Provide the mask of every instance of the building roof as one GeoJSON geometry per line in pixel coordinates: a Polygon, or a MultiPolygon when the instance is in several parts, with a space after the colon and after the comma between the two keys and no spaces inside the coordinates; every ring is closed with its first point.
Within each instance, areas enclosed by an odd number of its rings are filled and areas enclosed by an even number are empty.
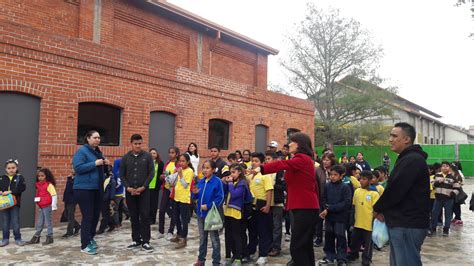
{"type": "Polygon", "coordinates": [[[165,0],[141,0],[151,4],[175,16],[181,20],[184,20],[188,23],[194,24],[208,31],[212,31],[216,34],[217,38],[228,38],[234,41],[248,45],[261,51],[267,54],[277,55],[280,52],[278,50],[231,30],[208,20],[188,11],[170,3],[165,0]]]}

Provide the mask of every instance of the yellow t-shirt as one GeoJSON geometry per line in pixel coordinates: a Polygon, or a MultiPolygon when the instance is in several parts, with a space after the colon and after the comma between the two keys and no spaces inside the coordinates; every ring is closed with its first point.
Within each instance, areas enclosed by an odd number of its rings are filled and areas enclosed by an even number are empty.
{"type": "MultiPolygon", "coordinates": [[[[224,215],[228,217],[231,217],[238,220],[242,219],[242,212],[238,210],[231,207],[228,207],[227,203],[225,206],[224,213],[224,215]]],[[[231,194],[229,193],[228,192],[227,201],[228,202],[229,202],[231,194]]],[[[234,182],[234,185],[238,184],[236,183],[238,182],[234,182]]]]}
{"type": "Polygon", "coordinates": [[[263,200],[266,200],[266,192],[269,190],[273,190],[273,181],[271,177],[271,175],[262,175],[261,173],[257,173],[254,177],[250,176],[250,190],[252,194],[254,197],[254,202],[255,204],[257,199],[263,200]]]}
{"type": "Polygon", "coordinates": [[[436,176],[432,175],[430,177],[430,199],[435,199],[436,190],[435,189],[433,185],[435,178],[435,177],[436,176]]]}
{"type": "Polygon", "coordinates": [[[57,194],[55,188],[52,184],[49,184],[47,188],[47,190],[51,196],[56,196],[57,194]]]}
{"type": "Polygon", "coordinates": [[[355,207],[355,222],[354,227],[362,229],[369,231],[372,231],[373,217],[373,207],[379,198],[379,193],[361,188],[355,189],[353,200],[353,204],[355,207]]]}
{"type": "Polygon", "coordinates": [[[249,162],[244,162],[244,163],[247,167],[247,169],[251,169],[252,167],[251,163],[252,164],[249,160],[249,162]]]}
{"type": "Polygon", "coordinates": [[[350,181],[354,189],[360,188],[361,186],[360,181],[359,183],[359,179],[358,181],[357,178],[353,176],[350,176],[350,181]]]}
{"type": "MultiPolygon", "coordinates": [[[[166,167],[165,172],[168,172],[169,174],[173,174],[176,166],[175,167],[175,162],[169,162],[166,167]]],[[[169,189],[171,188],[170,184],[169,184],[165,182],[164,188],[169,189]]]]}
{"type": "Polygon", "coordinates": [[[384,190],[383,186],[379,185],[377,185],[376,188],[380,196],[383,194],[384,190]]]}
{"type": "Polygon", "coordinates": [[[182,170],[182,178],[178,176],[176,181],[174,195],[174,199],[176,202],[187,203],[187,204],[191,203],[191,199],[190,190],[191,183],[194,176],[194,172],[191,168],[187,168],[182,170]],[[187,183],[187,187],[184,187],[182,183],[182,179],[184,179],[185,183],[187,183]]]}
{"type": "Polygon", "coordinates": [[[8,176],[10,180],[10,186],[9,185],[8,190],[6,191],[10,192],[11,192],[11,191],[10,187],[11,187],[11,183],[12,181],[14,176],[8,176]]]}

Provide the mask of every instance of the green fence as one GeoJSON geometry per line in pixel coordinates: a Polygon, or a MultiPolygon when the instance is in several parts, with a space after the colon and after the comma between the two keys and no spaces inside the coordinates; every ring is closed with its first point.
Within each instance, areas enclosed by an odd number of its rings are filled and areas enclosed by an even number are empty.
{"type": "MultiPolygon", "coordinates": [[[[460,144],[458,145],[422,145],[423,150],[428,153],[427,163],[432,164],[436,162],[449,161],[449,162],[456,161],[460,161],[463,168],[463,172],[465,176],[474,177],[474,144],[460,144]]],[[[382,160],[384,154],[386,151],[391,159],[391,169],[392,169],[398,155],[391,151],[389,146],[335,146],[334,151],[337,157],[340,157],[344,151],[349,156],[353,155],[356,156],[358,152],[363,152],[365,161],[368,161],[372,168],[382,165],[383,161],[382,160]]],[[[325,147],[316,147],[317,152],[321,155],[322,151],[325,147]]]]}

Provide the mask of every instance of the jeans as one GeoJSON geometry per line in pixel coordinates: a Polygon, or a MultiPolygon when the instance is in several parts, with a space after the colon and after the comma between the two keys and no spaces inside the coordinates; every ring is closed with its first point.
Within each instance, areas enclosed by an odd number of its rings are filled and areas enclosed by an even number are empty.
{"type": "Polygon", "coordinates": [[[344,223],[325,220],[325,242],[324,249],[325,255],[327,259],[332,260],[336,259],[339,263],[341,261],[343,262],[347,262],[347,246],[346,233],[345,235],[346,229],[346,224],[344,223]]]}
{"type": "Polygon", "coordinates": [[[283,214],[283,207],[279,206],[272,206],[271,209],[273,224],[273,238],[272,249],[279,251],[281,251],[282,234],[283,214]]]}
{"type": "Polygon", "coordinates": [[[455,217],[453,218],[457,220],[462,220],[461,217],[461,204],[459,203],[453,203],[453,212],[455,217]]]}
{"type": "Polygon", "coordinates": [[[10,227],[12,227],[15,240],[15,241],[20,240],[21,240],[20,225],[19,216],[19,206],[15,206],[11,208],[6,210],[0,211],[0,215],[2,219],[2,224],[3,240],[8,240],[10,235],[10,227]]]}
{"type": "Polygon", "coordinates": [[[127,192],[126,197],[127,204],[130,212],[130,218],[132,230],[132,239],[134,242],[141,243],[145,244],[150,242],[151,235],[150,231],[149,210],[149,205],[150,201],[149,190],[145,189],[140,195],[133,196],[127,192]]]}
{"type": "Polygon", "coordinates": [[[403,266],[407,265],[414,266],[420,266],[422,265],[420,253],[422,245],[427,234],[427,229],[411,228],[391,227],[393,228],[388,227],[388,231],[390,240],[390,266],[403,266]]]}
{"type": "Polygon", "coordinates": [[[249,221],[248,228],[249,226],[249,239],[248,250],[249,254],[254,254],[257,249],[257,245],[258,243],[259,257],[267,257],[271,247],[272,243],[272,213],[264,213],[259,210],[254,210],[252,217],[249,221]]]}
{"type": "Polygon", "coordinates": [[[292,225],[291,230],[291,236],[290,249],[291,255],[294,265],[303,266],[311,265],[315,265],[315,260],[313,244],[313,239],[314,231],[317,220],[319,213],[319,209],[295,209],[290,211],[292,225]]]}
{"type": "Polygon", "coordinates": [[[170,219],[170,223],[168,231],[168,233],[171,233],[172,235],[176,225],[171,203],[172,201],[170,198],[170,190],[166,189],[164,189],[162,193],[162,194],[159,211],[159,219],[158,223],[159,223],[158,229],[159,233],[164,234],[165,217],[166,213],[170,219]]]}
{"type": "Polygon", "coordinates": [[[363,252],[362,253],[362,265],[370,265],[372,261],[372,246],[373,248],[372,241],[372,231],[368,231],[360,228],[354,228],[351,234],[352,239],[350,245],[351,251],[349,256],[355,259],[359,257],[359,251],[362,244],[364,243],[365,247],[363,252]]]}
{"type": "Polygon", "coordinates": [[[243,255],[244,244],[243,235],[244,233],[246,235],[244,223],[242,219],[239,220],[231,217],[225,216],[225,253],[226,258],[232,258],[236,260],[241,260],[243,255]]]}
{"type": "Polygon", "coordinates": [[[68,222],[67,230],[67,234],[70,235],[71,235],[74,233],[74,229],[78,230],[82,227],[80,225],[75,218],[75,215],[76,203],[67,203],[66,206],[66,214],[68,222]]]}
{"type": "MultiPolygon", "coordinates": [[[[444,228],[450,229],[450,226],[453,214],[453,209],[452,211],[453,205],[453,199],[436,199],[434,203],[433,208],[432,217],[438,217],[443,207],[444,209],[445,219],[444,224],[444,228]]],[[[431,226],[433,229],[436,228],[437,224],[437,220],[436,219],[432,219],[431,223],[432,222],[431,226]]]]}
{"type": "Polygon", "coordinates": [[[212,260],[213,265],[220,265],[221,256],[220,253],[220,246],[219,231],[206,231],[204,230],[204,226],[205,218],[198,217],[198,227],[200,240],[199,243],[199,250],[198,261],[203,263],[206,259],[207,251],[208,237],[209,233],[211,237],[212,246],[213,250],[212,255],[213,262],[212,260]]]}
{"type": "Polygon", "coordinates": [[[99,221],[100,214],[102,202],[102,190],[92,190],[74,189],[74,196],[76,201],[79,204],[82,216],[81,227],[81,249],[85,249],[90,242],[95,236],[97,225],[99,221]]]}
{"type": "Polygon", "coordinates": [[[157,188],[148,190],[150,191],[150,224],[155,224],[156,222],[156,217],[158,210],[158,208],[159,194],[160,190],[158,186],[157,188]]]}
{"type": "Polygon", "coordinates": [[[188,234],[188,227],[190,219],[190,204],[179,202],[173,201],[174,220],[176,221],[177,233],[179,237],[186,239],[188,234]]]}
{"type": "Polygon", "coordinates": [[[52,214],[52,207],[51,205],[43,208],[39,208],[39,215],[36,227],[36,231],[34,235],[40,238],[42,230],[46,222],[48,233],[47,231],[47,236],[53,236],[52,214]]]}

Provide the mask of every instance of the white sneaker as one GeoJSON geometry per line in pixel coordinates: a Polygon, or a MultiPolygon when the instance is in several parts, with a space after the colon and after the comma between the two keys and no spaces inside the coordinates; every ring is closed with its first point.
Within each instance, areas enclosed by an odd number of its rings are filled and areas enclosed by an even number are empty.
{"type": "Polygon", "coordinates": [[[285,234],[285,242],[290,242],[291,238],[291,235],[289,234],[285,234]]]}
{"type": "Polygon", "coordinates": [[[161,239],[165,237],[165,235],[161,233],[158,233],[158,235],[157,239],[161,239]]]}
{"type": "Polygon", "coordinates": [[[265,264],[269,262],[268,261],[267,257],[259,257],[256,263],[258,265],[267,265],[265,264]]]}
{"type": "Polygon", "coordinates": [[[168,241],[172,239],[173,238],[173,234],[171,233],[167,233],[166,237],[166,241],[167,239],[168,241]]]}

